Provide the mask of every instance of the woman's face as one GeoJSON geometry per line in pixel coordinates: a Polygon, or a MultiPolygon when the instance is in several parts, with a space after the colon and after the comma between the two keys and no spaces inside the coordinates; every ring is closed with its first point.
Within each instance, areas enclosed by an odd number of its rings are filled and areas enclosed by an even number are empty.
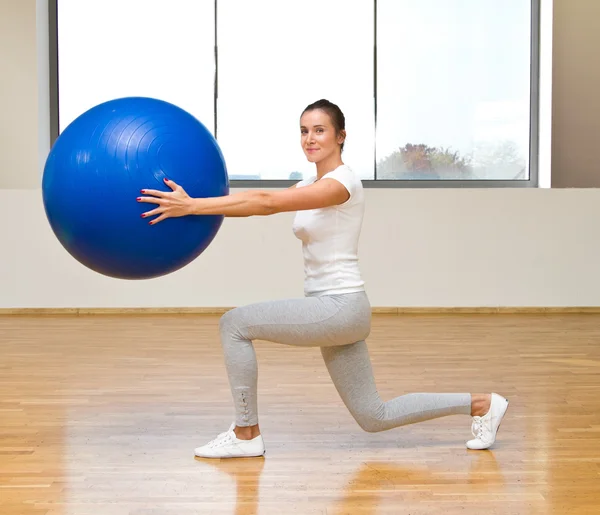
{"type": "Polygon", "coordinates": [[[344,140],[344,134],[337,134],[335,129],[328,114],[318,109],[303,113],[300,121],[301,127],[301,144],[308,161],[316,163],[341,152],[341,145],[344,140]]]}

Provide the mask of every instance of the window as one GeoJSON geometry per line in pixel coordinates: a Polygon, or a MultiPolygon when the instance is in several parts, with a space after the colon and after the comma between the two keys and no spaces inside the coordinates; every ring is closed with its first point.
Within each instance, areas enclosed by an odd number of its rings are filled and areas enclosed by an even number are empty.
{"type": "Polygon", "coordinates": [[[529,180],[531,7],[529,1],[519,0],[377,0],[377,179],[468,180],[529,180]]]}
{"type": "Polygon", "coordinates": [[[55,0],[56,63],[59,113],[55,123],[60,131],[83,111],[103,101],[124,96],[151,96],[172,102],[191,112],[214,133],[223,151],[233,185],[282,185],[315,172],[305,159],[300,146],[299,117],[305,106],[322,97],[339,104],[346,116],[348,136],[343,158],[369,186],[455,185],[504,186],[536,186],[537,137],[537,46],[538,0],[306,0],[302,2],[273,0],[127,0],[55,0]]]}
{"type": "Polygon", "coordinates": [[[302,110],[317,99],[325,98],[339,105],[345,114],[349,136],[343,155],[362,178],[373,179],[374,144],[373,65],[374,10],[371,1],[326,0],[305,0],[298,2],[275,0],[218,0],[218,87],[217,138],[226,158],[229,172],[234,179],[248,177],[266,180],[284,180],[312,173],[301,150],[299,121],[302,110]]]}
{"type": "Polygon", "coordinates": [[[84,111],[104,101],[127,96],[149,96],[171,102],[190,112],[212,131],[214,124],[214,2],[191,0],[70,0],[57,0],[58,86],[59,126],[60,131],[84,111]]]}

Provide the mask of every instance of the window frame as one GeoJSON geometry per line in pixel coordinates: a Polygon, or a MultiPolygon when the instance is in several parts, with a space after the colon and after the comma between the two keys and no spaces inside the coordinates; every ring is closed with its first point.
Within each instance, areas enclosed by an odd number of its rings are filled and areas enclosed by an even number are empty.
{"type": "MultiPolygon", "coordinates": [[[[529,178],[525,180],[495,180],[491,179],[477,180],[384,180],[376,178],[376,160],[374,155],[375,179],[362,179],[364,188],[379,188],[384,189],[401,188],[539,188],[539,166],[540,72],[540,42],[541,0],[530,0],[531,23],[530,30],[530,94],[529,137],[529,178]]],[[[48,0],[49,16],[49,47],[50,145],[52,146],[58,137],[60,132],[59,111],[58,34],[58,0],[48,0]]],[[[263,179],[259,180],[230,180],[230,188],[260,189],[283,188],[296,184],[298,180],[283,180],[263,179]]],[[[214,134],[218,141],[217,101],[218,95],[218,35],[217,30],[218,8],[218,0],[214,0],[215,4],[215,63],[214,96],[215,121],[214,134]]],[[[373,0],[374,16],[374,36],[373,47],[374,57],[373,76],[375,128],[377,123],[377,0],[373,0]]]]}

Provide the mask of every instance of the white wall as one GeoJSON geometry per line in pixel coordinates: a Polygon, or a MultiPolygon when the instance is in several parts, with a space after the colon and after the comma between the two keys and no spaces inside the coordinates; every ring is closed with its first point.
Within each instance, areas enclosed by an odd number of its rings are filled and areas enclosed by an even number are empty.
{"type": "Polygon", "coordinates": [[[0,5],[0,188],[31,188],[37,186],[38,154],[38,53],[36,33],[36,0],[1,0],[0,5]]]}
{"type": "MultiPolygon", "coordinates": [[[[600,306],[600,271],[596,263],[600,250],[600,191],[594,189],[482,190],[432,189],[422,190],[368,189],[368,204],[361,246],[361,264],[373,306],[427,307],[528,306],[600,306]]],[[[0,90],[1,131],[0,155],[0,219],[3,223],[0,247],[0,308],[113,307],[227,307],[266,299],[302,295],[302,265],[299,242],[291,234],[291,213],[266,218],[228,219],[214,242],[197,261],[171,276],[144,282],[119,281],[95,274],[75,262],[55,239],[44,216],[39,187],[39,161],[46,151],[37,131],[47,131],[44,63],[38,63],[30,48],[37,48],[41,59],[45,58],[43,41],[30,41],[35,20],[34,0],[10,0],[0,3],[1,30],[15,22],[24,26],[12,32],[15,38],[29,38],[26,46],[0,44],[0,56],[7,76],[13,78],[9,94],[0,90]],[[6,139],[8,124],[21,119],[21,112],[25,113],[19,132],[6,139]],[[34,80],[41,85],[41,90],[29,87],[34,80]],[[42,99],[38,110],[38,94],[42,99]]]]}
{"type": "Polygon", "coordinates": [[[600,50],[600,34],[598,30],[598,21],[600,17],[600,2],[596,0],[554,0],[554,28],[555,42],[553,52],[554,73],[553,82],[554,95],[553,100],[553,127],[554,137],[552,153],[552,159],[555,165],[552,171],[552,185],[559,187],[600,187],[600,168],[597,149],[600,124],[600,99],[598,95],[600,88],[600,66],[598,66],[598,54],[600,50]]]}
{"type": "MultiPolygon", "coordinates": [[[[600,248],[597,222],[600,218],[600,194],[599,190],[367,190],[368,208],[361,245],[362,267],[373,306],[600,306],[600,269],[597,265],[600,248]]],[[[233,306],[254,301],[302,294],[302,264],[299,244],[291,233],[291,214],[282,214],[267,218],[227,219],[215,241],[197,261],[171,276],[144,282],[128,282],[103,277],[88,270],[73,260],[56,241],[44,217],[39,190],[0,191],[0,219],[12,221],[3,225],[4,241],[2,256],[0,307],[90,307],[233,306]]]]}

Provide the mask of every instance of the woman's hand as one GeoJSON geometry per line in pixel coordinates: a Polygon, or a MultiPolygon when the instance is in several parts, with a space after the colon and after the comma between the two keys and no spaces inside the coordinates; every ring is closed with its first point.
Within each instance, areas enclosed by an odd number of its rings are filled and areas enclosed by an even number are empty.
{"type": "Polygon", "coordinates": [[[137,202],[144,202],[159,205],[155,208],[140,215],[144,218],[152,216],[160,215],[148,224],[153,225],[167,218],[181,217],[192,214],[193,199],[189,196],[181,186],[170,180],[164,179],[165,184],[169,186],[173,191],[167,192],[150,189],[141,190],[142,194],[150,196],[138,197],[137,202]]]}

